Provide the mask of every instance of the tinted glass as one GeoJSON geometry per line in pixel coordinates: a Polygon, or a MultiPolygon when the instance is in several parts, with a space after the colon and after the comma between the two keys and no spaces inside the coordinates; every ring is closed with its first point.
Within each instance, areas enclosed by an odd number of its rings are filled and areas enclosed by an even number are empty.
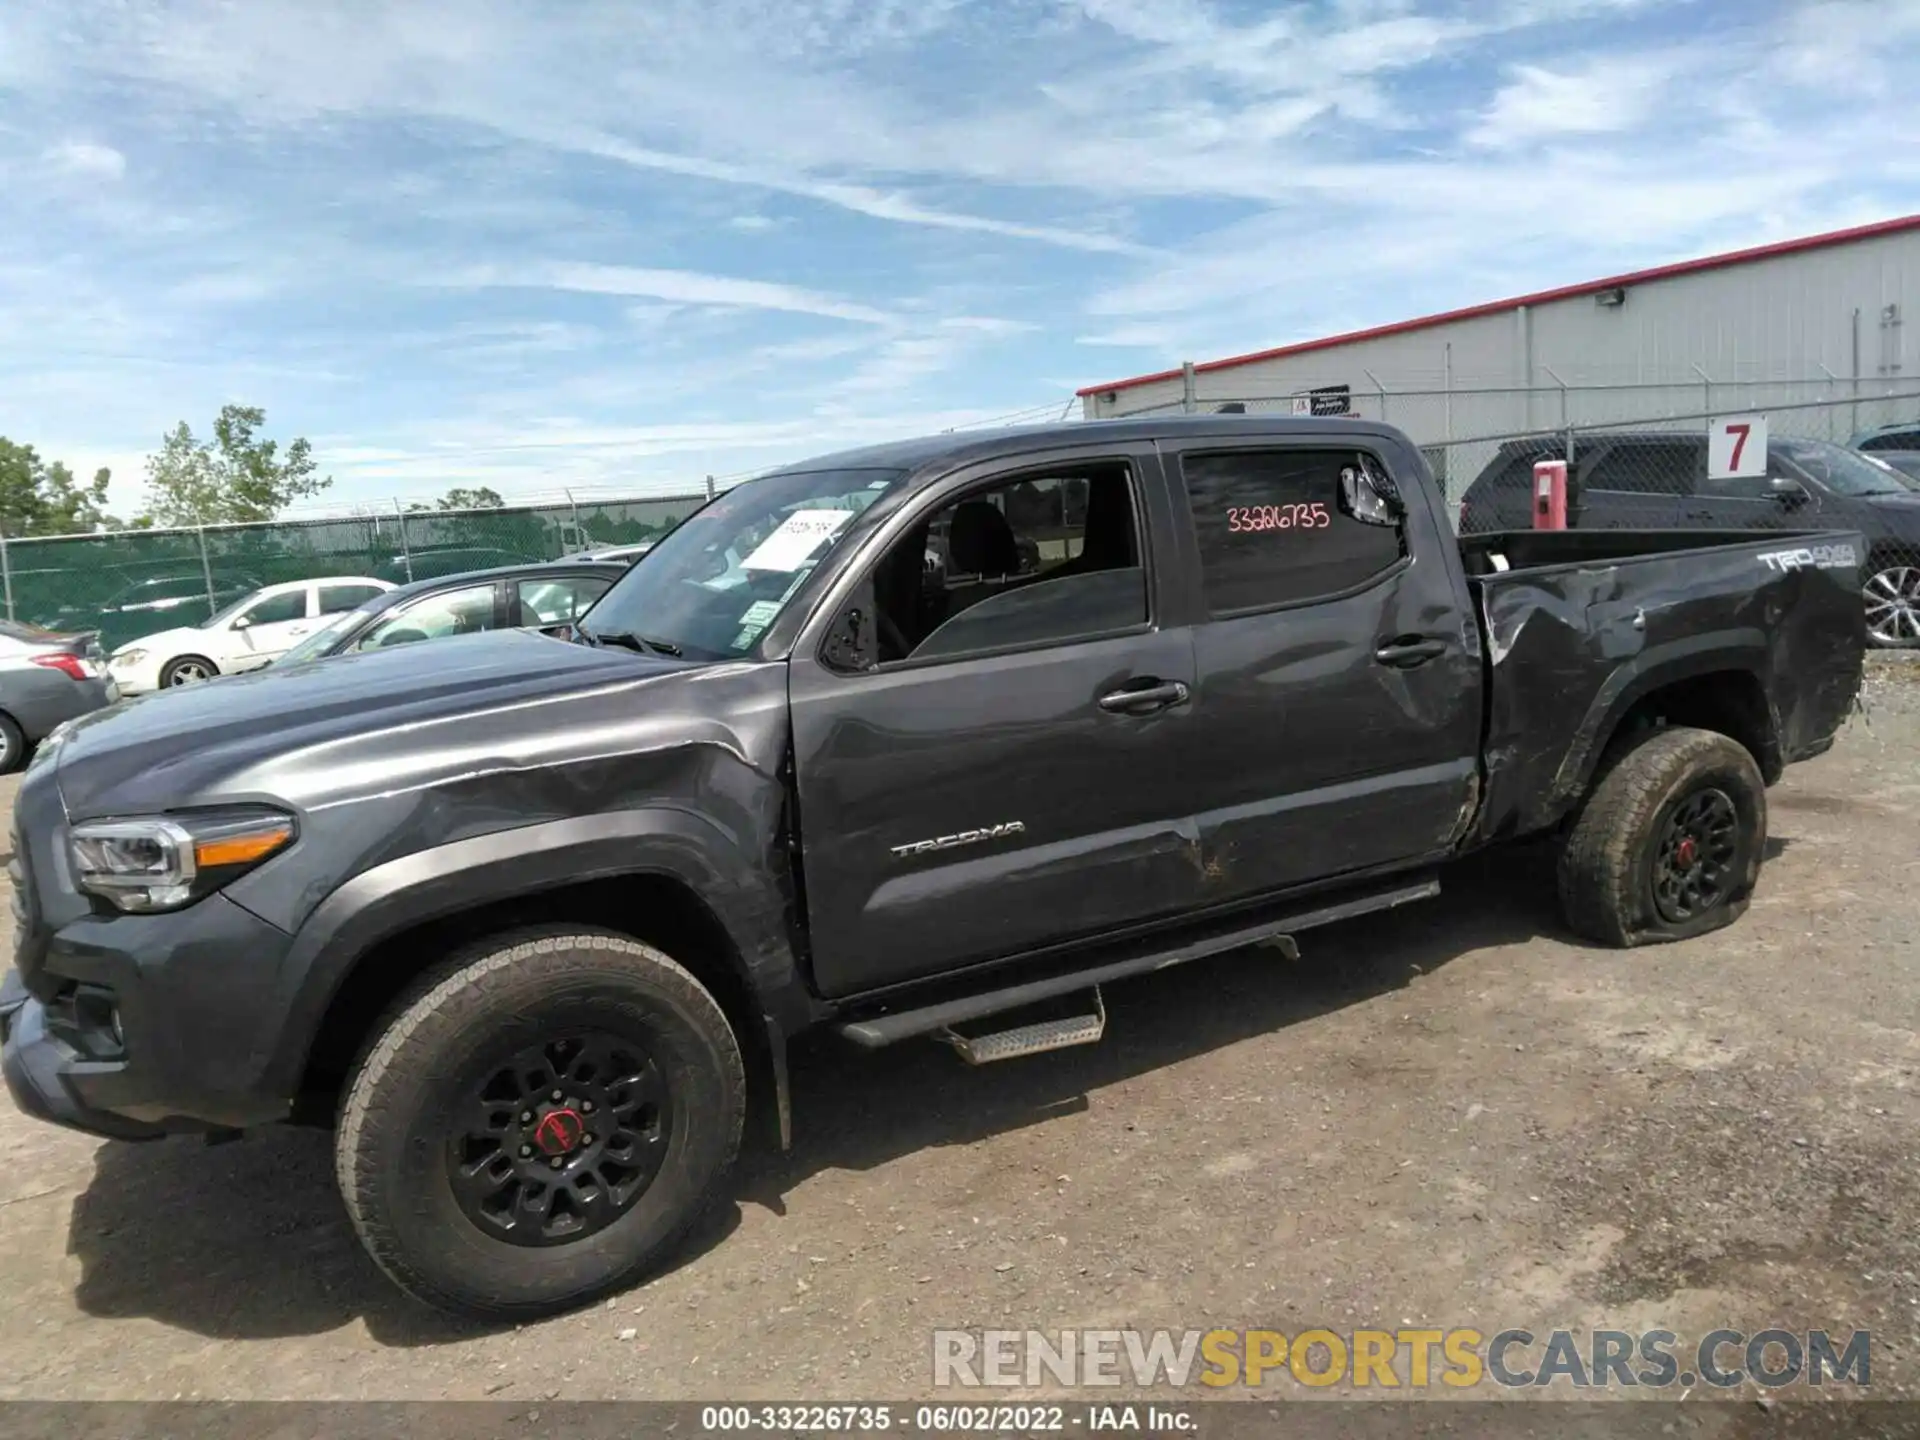
{"type": "Polygon", "coordinates": [[[1193,454],[1184,457],[1182,467],[1199,543],[1204,591],[1209,610],[1216,615],[1309,600],[1350,590],[1395,565],[1405,552],[1400,527],[1363,523],[1346,510],[1341,475],[1362,460],[1354,450],[1286,450],[1193,454]]]}
{"type": "Polygon", "coordinates": [[[495,586],[492,582],[426,597],[387,614],[355,642],[352,649],[362,651],[495,629],[495,586]]]}
{"type": "Polygon", "coordinates": [[[883,559],[874,575],[880,662],[1059,643],[1143,625],[1147,618],[1147,594],[1132,487],[1126,465],[1111,463],[1078,467],[1067,473],[1032,474],[969,493],[943,507],[883,559]]]}
{"type": "Polygon", "coordinates": [[[294,621],[307,618],[309,599],[306,589],[298,589],[257,601],[241,612],[251,624],[256,626],[294,621]]]}
{"type": "Polygon", "coordinates": [[[700,509],[656,544],[642,563],[631,567],[604,596],[581,631],[589,637],[623,633],[665,642],[692,659],[733,659],[749,652],[819,564],[840,544],[862,510],[892,490],[905,471],[861,469],[783,473],[742,484],[700,509]]]}
{"type": "Polygon", "coordinates": [[[320,587],[318,593],[320,614],[327,615],[353,610],[382,592],[378,586],[359,585],[329,585],[320,587]]]}
{"type": "Polygon", "coordinates": [[[515,616],[514,624],[525,626],[570,623],[586,612],[612,584],[611,579],[588,576],[577,576],[548,580],[523,580],[516,583],[516,597],[524,612],[515,616]]]}
{"type": "Polygon", "coordinates": [[[1596,440],[1589,460],[1584,439],[1575,442],[1575,467],[1578,483],[1586,488],[1627,493],[1678,495],[1692,492],[1706,472],[1706,446],[1704,436],[1659,440],[1596,440]]]}

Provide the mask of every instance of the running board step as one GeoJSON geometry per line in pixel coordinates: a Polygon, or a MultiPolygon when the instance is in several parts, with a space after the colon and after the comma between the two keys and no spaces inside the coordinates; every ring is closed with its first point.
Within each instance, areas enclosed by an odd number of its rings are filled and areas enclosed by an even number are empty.
{"type": "Polygon", "coordinates": [[[1112,981],[1251,946],[1268,944],[1289,959],[1297,958],[1296,932],[1434,897],[1441,891],[1437,878],[1426,878],[1356,895],[1207,936],[1164,950],[1144,951],[1086,969],[1045,977],[906,1010],[876,1015],[839,1025],[839,1033],[862,1048],[879,1048],[915,1036],[940,1032],[963,1022],[1019,1009],[1038,1001],[1093,988],[1112,981]]]}
{"type": "Polygon", "coordinates": [[[1076,1046],[1096,1043],[1102,1039],[1106,1025],[1106,1010],[1098,986],[1093,991],[1095,1010],[1094,1014],[1069,1016],[1041,1021],[979,1036],[965,1036],[948,1027],[935,1037],[952,1046],[968,1064],[979,1065],[1076,1046]]]}

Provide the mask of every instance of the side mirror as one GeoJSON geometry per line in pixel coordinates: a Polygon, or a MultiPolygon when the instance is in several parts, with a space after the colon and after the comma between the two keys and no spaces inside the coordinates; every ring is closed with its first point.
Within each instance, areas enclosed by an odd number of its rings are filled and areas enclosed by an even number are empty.
{"type": "Polygon", "coordinates": [[[1794,478],[1782,475],[1769,476],[1768,485],[1770,493],[1783,505],[1794,506],[1806,503],[1810,499],[1810,495],[1802,483],[1794,478]]]}
{"type": "Polygon", "coordinates": [[[243,615],[235,618],[231,623],[230,630],[239,631],[251,628],[253,622],[247,616],[243,615]]]}

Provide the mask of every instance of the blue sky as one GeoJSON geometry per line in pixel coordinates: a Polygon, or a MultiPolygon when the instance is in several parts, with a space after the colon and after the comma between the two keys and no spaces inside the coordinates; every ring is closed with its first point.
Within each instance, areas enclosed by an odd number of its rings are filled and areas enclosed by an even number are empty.
{"type": "Polygon", "coordinates": [[[180,418],[202,430],[227,400],[265,405],[274,432],[312,438],[341,504],[483,482],[511,495],[663,485],[764,467],[826,448],[1065,405],[1074,386],[1736,246],[1920,210],[1920,0],[830,0],[175,0],[5,0],[0,23],[0,432],[82,469],[110,463],[121,508],[138,505],[143,457],[180,418]]]}

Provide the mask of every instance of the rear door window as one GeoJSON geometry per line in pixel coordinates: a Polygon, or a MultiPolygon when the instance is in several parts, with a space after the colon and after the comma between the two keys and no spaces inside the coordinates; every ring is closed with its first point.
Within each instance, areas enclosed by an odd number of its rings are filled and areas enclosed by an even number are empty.
{"type": "Polygon", "coordinates": [[[1402,524],[1366,518],[1353,501],[1355,481],[1370,478],[1391,488],[1384,464],[1370,454],[1346,448],[1279,448],[1262,450],[1188,453],[1180,462],[1199,545],[1204,593],[1208,610],[1214,617],[1331,597],[1353,591],[1397,567],[1406,553],[1402,524]]]}

